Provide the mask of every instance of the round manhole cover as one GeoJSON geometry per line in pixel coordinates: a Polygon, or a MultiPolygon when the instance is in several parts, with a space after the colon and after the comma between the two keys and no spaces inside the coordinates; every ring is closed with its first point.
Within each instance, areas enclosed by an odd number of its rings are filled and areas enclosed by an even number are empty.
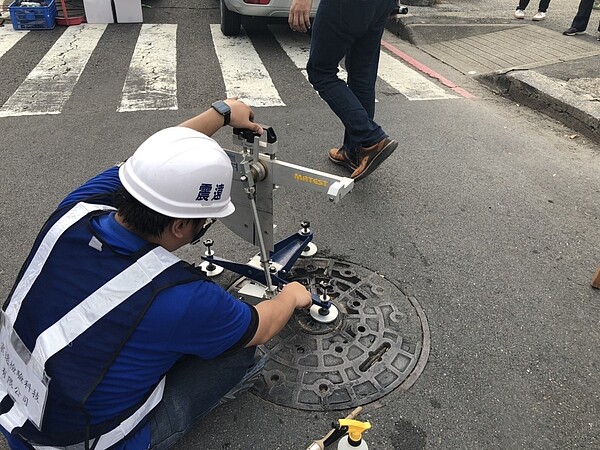
{"type": "MultiPolygon", "coordinates": [[[[333,287],[329,295],[339,311],[338,317],[331,323],[316,322],[307,311],[297,311],[281,333],[259,348],[269,357],[252,392],[267,400],[280,405],[306,410],[337,410],[348,409],[375,401],[400,386],[410,387],[423,370],[429,353],[429,332],[425,315],[415,299],[405,296],[399,288],[379,274],[354,264],[332,259],[312,258],[299,260],[290,274],[290,280],[302,282],[311,292],[319,294],[321,282],[330,283],[333,287]]],[[[251,281],[241,277],[228,290],[238,296],[251,281]]]]}

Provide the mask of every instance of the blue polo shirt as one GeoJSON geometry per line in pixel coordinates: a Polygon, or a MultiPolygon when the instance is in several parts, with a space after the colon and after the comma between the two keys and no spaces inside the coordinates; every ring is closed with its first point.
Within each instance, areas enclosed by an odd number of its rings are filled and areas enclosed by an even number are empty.
{"type": "MultiPolygon", "coordinates": [[[[252,307],[238,300],[219,286],[208,281],[198,281],[168,288],[159,293],[137,328],[99,385],[89,398],[86,407],[92,417],[92,423],[100,423],[116,416],[122,411],[138,403],[182,355],[194,355],[204,359],[212,359],[234,347],[243,347],[252,339],[257,327],[256,314],[252,307]]],[[[92,226],[97,234],[117,252],[134,253],[147,244],[145,240],[121,226],[116,220],[114,212],[93,219],[92,226]]],[[[65,198],[58,207],[71,205],[94,196],[102,196],[112,193],[121,186],[116,166],[93,178],[65,198]]],[[[120,450],[138,450],[150,447],[150,425],[148,424],[129,439],[114,448],[120,450]]],[[[27,446],[0,428],[7,438],[11,449],[18,450],[27,450],[27,446]]],[[[103,200],[102,204],[111,204],[103,200]]]]}

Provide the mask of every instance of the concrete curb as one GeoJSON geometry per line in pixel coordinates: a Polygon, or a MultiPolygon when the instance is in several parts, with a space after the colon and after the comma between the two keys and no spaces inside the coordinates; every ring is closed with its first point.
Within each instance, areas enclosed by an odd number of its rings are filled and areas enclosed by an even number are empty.
{"type": "Polygon", "coordinates": [[[401,16],[397,16],[389,19],[386,25],[386,29],[390,32],[394,34],[403,40],[407,41],[414,45],[413,37],[409,32],[408,28],[400,17],[401,16]]]}
{"type": "Polygon", "coordinates": [[[486,74],[476,77],[480,82],[499,94],[509,97],[519,103],[543,113],[565,124],[595,141],[600,143],[600,102],[591,95],[584,93],[576,93],[569,89],[566,82],[551,78],[532,70],[517,70],[506,73],[486,74]]]}

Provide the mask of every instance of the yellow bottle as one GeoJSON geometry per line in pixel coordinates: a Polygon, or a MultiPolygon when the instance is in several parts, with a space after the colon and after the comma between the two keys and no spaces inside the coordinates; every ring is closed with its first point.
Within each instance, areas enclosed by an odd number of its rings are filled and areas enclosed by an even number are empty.
{"type": "Polygon", "coordinates": [[[371,424],[369,422],[365,422],[349,419],[340,419],[339,422],[340,426],[348,426],[348,434],[340,439],[337,450],[368,450],[368,445],[362,438],[363,432],[371,428],[371,424]]]}

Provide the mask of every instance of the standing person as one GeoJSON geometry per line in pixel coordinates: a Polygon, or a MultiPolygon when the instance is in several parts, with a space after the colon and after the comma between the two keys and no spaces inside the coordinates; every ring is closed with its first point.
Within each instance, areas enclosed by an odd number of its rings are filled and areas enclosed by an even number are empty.
{"type": "Polygon", "coordinates": [[[111,450],[169,449],[186,431],[192,422],[212,410],[227,393],[238,387],[254,360],[255,346],[267,341],[282,329],[296,308],[309,307],[312,297],[300,283],[288,283],[278,295],[255,306],[243,303],[203,276],[201,272],[171,253],[200,239],[214,219],[225,217],[235,210],[230,198],[233,171],[229,157],[210,136],[225,124],[262,133],[262,128],[254,123],[251,108],[231,98],[176,127],[167,128],[149,137],[123,165],[105,170],[68,195],[49,218],[39,234],[0,316],[0,428],[12,449],[111,450]]]}
{"type": "MultiPolygon", "coordinates": [[[[594,7],[594,0],[580,0],[577,12],[573,20],[571,25],[568,29],[563,32],[563,35],[570,36],[584,34],[589,22],[593,7],[594,7]]],[[[598,37],[600,40],[600,23],[599,26],[599,33],[598,37]]]]}
{"type": "MultiPolygon", "coordinates": [[[[532,21],[540,21],[546,19],[546,14],[550,1],[551,0],[540,0],[537,13],[532,17],[532,21]]],[[[515,18],[520,19],[524,19],[525,15],[525,10],[531,0],[520,0],[518,5],[514,14],[515,18]]]]}
{"type": "MultiPolygon", "coordinates": [[[[330,149],[328,156],[331,161],[348,169],[355,181],[363,179],[377,168],[396,148],[398,143],[389,137],[374,120],[375,106],[375,85],[377,77],[381,40],[387,20],[396,4],[396,0],[321,0],[312,28],[310,55],[307,67],[309,81],[342,122],[345,128],[342,147],[330,149]],[[344,57],[348,79],[347,84],[337,76],[339,63],[344,57]]],[[[304,32],[311,28],[310,15],[312,0],[293,0],[289,15],[289,23],[292,30],[304,32]]]]}

